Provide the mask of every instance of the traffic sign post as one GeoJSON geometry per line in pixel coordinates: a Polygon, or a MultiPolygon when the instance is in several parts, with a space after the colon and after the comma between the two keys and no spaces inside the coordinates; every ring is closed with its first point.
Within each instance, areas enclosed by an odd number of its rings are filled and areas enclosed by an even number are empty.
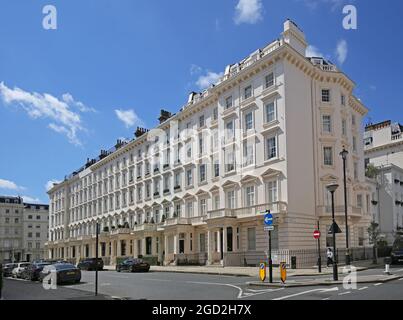
{"type": "Polygon", "coordinates": [[[267,210],[265,215],[264,217],[265,231],[268,231],[269,243],[268,255],[269,273],[269,283],[273,283],[273,266],[271,250],[271,231],[275,230],[274,229],[273,222],[273,216],[270,211],[271,210],[267,210]]]}
{"type": "Polygon", "coordinates": [[[321,235],[320,228],[320,223],[318,220],[317,226],[317,230],[314,231],[314,239],[316,239],[318,244],[318,272],[320,273],[322,272],[321,263],[322,265],[321,258],[320,240],[321,235]]]}

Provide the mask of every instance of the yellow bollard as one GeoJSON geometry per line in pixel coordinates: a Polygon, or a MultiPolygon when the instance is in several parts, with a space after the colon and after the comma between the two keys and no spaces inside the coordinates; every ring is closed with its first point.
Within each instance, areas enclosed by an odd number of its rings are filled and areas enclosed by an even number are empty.
{"type": "Polygon", "coordinates": [[[280,277],[283,284],[285,284],[287,277],[287,271],[286,264],[285,262],[281,262],[280,265],[280,277]]]}

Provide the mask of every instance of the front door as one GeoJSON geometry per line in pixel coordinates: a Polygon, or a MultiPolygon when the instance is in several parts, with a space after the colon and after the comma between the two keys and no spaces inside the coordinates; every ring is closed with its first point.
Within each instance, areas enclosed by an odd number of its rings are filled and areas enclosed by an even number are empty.
{"type": "Polygon", "coordinates": [[[182,254],[183,254],[185,250],[184,249],[185,245],[185,241],[184,239],[180,239],[179,242],[179,253],[182,254]]]}

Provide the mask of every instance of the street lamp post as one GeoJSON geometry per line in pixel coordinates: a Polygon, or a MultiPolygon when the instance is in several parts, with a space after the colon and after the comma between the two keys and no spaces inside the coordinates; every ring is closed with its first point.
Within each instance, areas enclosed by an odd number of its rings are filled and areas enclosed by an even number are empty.
{"type": "Polygon", "coordinates": [[[338,187],[339,187],[337,184],[327,185],[327,190],[331,193],[332,207],[332,226],[333,244],[333,248],[334,252],[333,257],[333,279],[334,281],[338,281],[338,272],[337,259],[336,250],[337,252],[336,245],[336,228],[335,213],[334,198],[334,194],[338,187]]]}
{"type": "Polygon", "coordinates": [[[346,170],[346,162],[348,154],[348,152],[344,147],[342,151],[340,154],[343,160],[343,166],[344,186],[344,195],[345,215],[345,220],[346,240],[346,251],[345,260],[347,267],[351,264],[349,248],[349,239],[348,218],[348,212],[347,195],[347,191],[346,170]]]}

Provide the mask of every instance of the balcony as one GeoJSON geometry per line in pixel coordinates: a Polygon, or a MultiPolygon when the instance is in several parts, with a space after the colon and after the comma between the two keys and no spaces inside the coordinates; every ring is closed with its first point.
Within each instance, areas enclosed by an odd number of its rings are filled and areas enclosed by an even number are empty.
{"type": "Polygon", "coordinates": [[[392,141],[396,141],[401,139],[403,138],[403,134],[401,133],[397,133],[399,134],[393,134],[391,138],[392,141]]]}
{"type": "Polygon", "coordinates": [[[189,219],[188,218],[176,217],[174,218],[170,218],[165,220],[164,224],[162,226],[164,227],[178,225],[189,225],[190,223],[189,219]]]}
{"type": "MultiPolygon", "coordinates": [[[[347,210],[348,210],[348,216],[354,216],[361,217],[363,213],[363,209],[362,208],[349,206],[347,210]]],[[[319,206],[318,208],[320,216],[331,216],[332,212],[332,210],[331,206],[319,206]]],[[[335,216],[340,216],[344,217],[345,213],[345,209],[344,205],[340,206],[335,206],[335,216]]]]}
{"type": "Polygon", "coordinates": [[[190,223],[193,225],[198,225],[206,223],[205,222],[206,217],[207,219],[207,215],[202,215],[204,216],[194,217],[190,218],[190,223]]]}
{"type": "Polygon", "coordinates": [[[134,233],[135,232],[142,232],[140,231],[148,232],[157,231],[157,224],[153,224],[145,223],[146,224],[136,225],[133,228],[134,233]]]}
{"type": "Polygon", "coordinates": [[[132,233],[131,232],[130,228],[117,228],[119,229],[111,230],[110,235],[128,234],[132,233]]]}
{"type": "Polygon", "coordinates": [[[236,217],[233,209],[219,209],[217,210],[209,211],[207,215],[207,220],[214,219],[230,217],[228,218],[234,218],[236,217]]]}
{"type": "Polygon", "coordinates": [[[251,216],[260,215],[264,212],[268,210],[269,210],[274,214],[283,214],[287,212],[287,204],[284,202],[273,202],[275,203],[270,203],[258,205],[253,206],[244,208],[236,209],[234,211],[235,216],[238,218],[250,217],[251,216]]]}

